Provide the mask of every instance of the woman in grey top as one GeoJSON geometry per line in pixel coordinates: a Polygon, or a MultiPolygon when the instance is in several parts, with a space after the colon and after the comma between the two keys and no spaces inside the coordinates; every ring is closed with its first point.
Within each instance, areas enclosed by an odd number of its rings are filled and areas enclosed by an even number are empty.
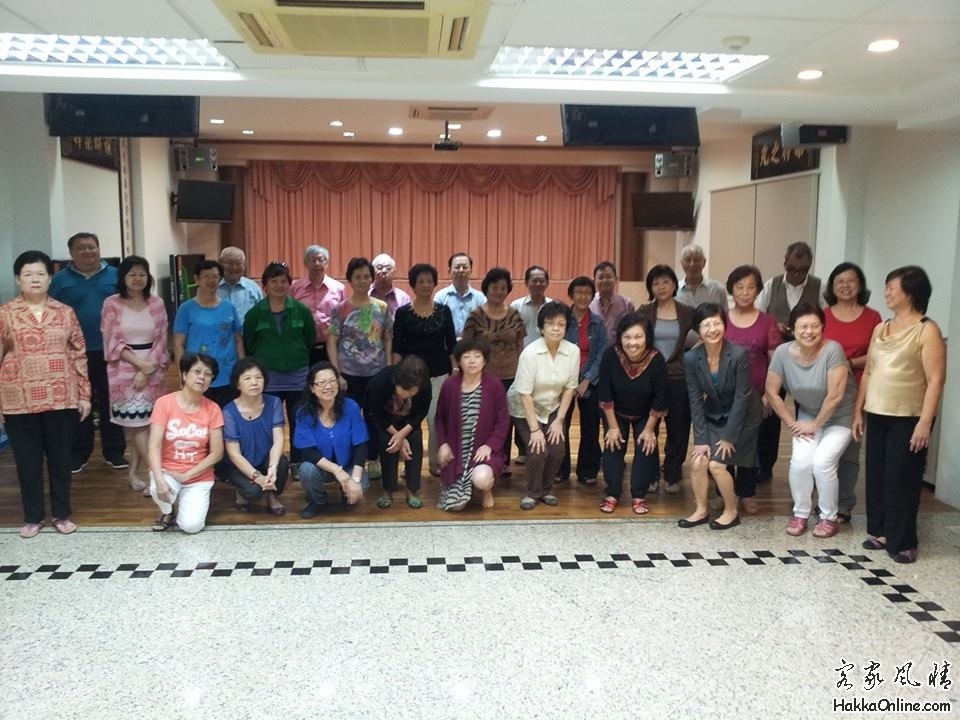
{"type": "Polygon", "coordinates": [[[791,311],[788,326],[795,339],[778,347],[771,361],[766,380],[766,395],[772,409],[791,430],[793,437],[789,482],[794,502],[793,515],[785,531],[792,536],[802,535],[806,530],[812,507],[811,493],[816,485],[821,517],[813,532],[814,537],[831,538],[838,530],[838,462],[850,441],[856,386],[842,347],[837,342],[823,338],[824,312],[817,306],[802,301],[791,311]],[[796,415],[789,410],[779,394],[782,387],[792,394],[795,402],[796,415]]]}

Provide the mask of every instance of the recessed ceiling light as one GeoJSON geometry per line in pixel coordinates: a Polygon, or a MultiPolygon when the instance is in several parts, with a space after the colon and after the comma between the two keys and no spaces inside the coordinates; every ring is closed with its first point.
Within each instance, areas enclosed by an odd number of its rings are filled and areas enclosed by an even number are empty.
{"type": "Polygon", "coordinates": [[[392,127],[388,129],[388,134],[392,136],[401,136],[404,132],[403,128],[397,127],[392,127]]]}
{"type": "Polygon", "coordinates": [[[883,53],[892,51],[897,49],[900,44],[898,40],[891,38],[886,38],[873,41],[867,47],[868,51],[876,53],[883,53]]]}
{"type": "Polygon", "coordinates": [[[254,135],[255,131],[251,129],[244,129],[240,132],[245,135],[254,135]]]}
{"type": "Polygon", "coordinates": [[[210,124],[220,125],[224,124],[224,120],[220,118],[211,118],[209,121],[210,124]]]}
{"type": "Polygon", "coordinates": [[[462,128],[462,124],[460,123],[449,123],[448,128],[451,130],[458,130],[462,128]]]}
{"type": "Polygon", "coordinates": [[[502,133],[501,129],[491,129],[487,131],[487,137],[492,138],[497,138],[501,137],[502,133]]]}
{"type": "Polygon", "coordinates": [[[333,127],[338,128],[343,126],[343,122],[339,120],[334,120],[329,123],[329,126],[333,127]]]}
{"type": "Polygon", "coordinates": [[[341,134],[346,138],[354,138],[356,134],[352,131],[345,131],[341,134]]]}
{"type": "Polygon", "coordinates": [[[548,138],[546,135],[537,135],[535,138],[536,142],[546,142],[548,138]]]}
{"type": "Polygon", "coordinates": [[[809,69],[801,71],[797,74],[797,78],[801,80],[813,80],[820,79],[823,75],[823,71],[816,69],[809,69]]]}

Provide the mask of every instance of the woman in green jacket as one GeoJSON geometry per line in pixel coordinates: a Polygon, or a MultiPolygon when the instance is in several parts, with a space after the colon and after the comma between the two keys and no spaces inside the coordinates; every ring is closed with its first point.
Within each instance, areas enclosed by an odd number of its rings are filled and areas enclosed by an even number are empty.
{"type": "MultiPolygon", "coordinates": [[[[305,305],[289,296],[291,277],[286,263],[271,261],[263,272],[262,281],[265,297],[250,309],[244,319],[243,338],[246,354],[260,360],[269,372],[269,382],[265,392],[281,398],[285,405],[291,438],[295,429],[296,406],[307,380],[310,350],[314,346],[316,332],[312,314],[305,305]]],[[[291,448],[291,465],[299,462],[299,451],[291,448]]]]}

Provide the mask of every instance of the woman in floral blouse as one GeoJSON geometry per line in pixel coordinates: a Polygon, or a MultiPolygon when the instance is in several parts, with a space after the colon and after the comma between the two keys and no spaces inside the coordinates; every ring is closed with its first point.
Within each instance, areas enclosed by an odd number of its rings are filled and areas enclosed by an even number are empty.
{"type": "Polygon", "coordinates": [[[54,268],[50,257],[39,251],[27,251],[16,257],[14,270],[20,294],[0,308],[0,410],[13,450],[20,487],[25,523],[19,532],[22,538],[33,538],[43,527],[45,505],[42,472],[45,458],[48,468],[53,526],[61,534],[71,534],[77,527],[71,520],[70,490],[71,474],[70,443],[64,441],[73,435],[78,421],[87,417],[91,411],[90,392],[83,334],[73,309],[47,296],[54,268]]]}

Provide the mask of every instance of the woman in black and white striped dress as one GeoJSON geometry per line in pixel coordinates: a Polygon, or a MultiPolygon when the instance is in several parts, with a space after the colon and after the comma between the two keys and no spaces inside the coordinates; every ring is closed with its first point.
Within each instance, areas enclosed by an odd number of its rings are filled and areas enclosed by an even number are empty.
{"type": "Polygon", "coordinates": [[[442,487],[437,505],[439,509],[458,511],[463,509],[472,497],[474,488],[482,492],[484,508],[494,507],[493,486],[504,466],[503,444],[510,427],[505,391],[500,380],[484,370],[490,356],[490,345],[484,339],[461,340],[454,348],[454,357],[460,370],[445,381],[440,391],[435,422],[439,445],[438,450],[442,487]]]}

